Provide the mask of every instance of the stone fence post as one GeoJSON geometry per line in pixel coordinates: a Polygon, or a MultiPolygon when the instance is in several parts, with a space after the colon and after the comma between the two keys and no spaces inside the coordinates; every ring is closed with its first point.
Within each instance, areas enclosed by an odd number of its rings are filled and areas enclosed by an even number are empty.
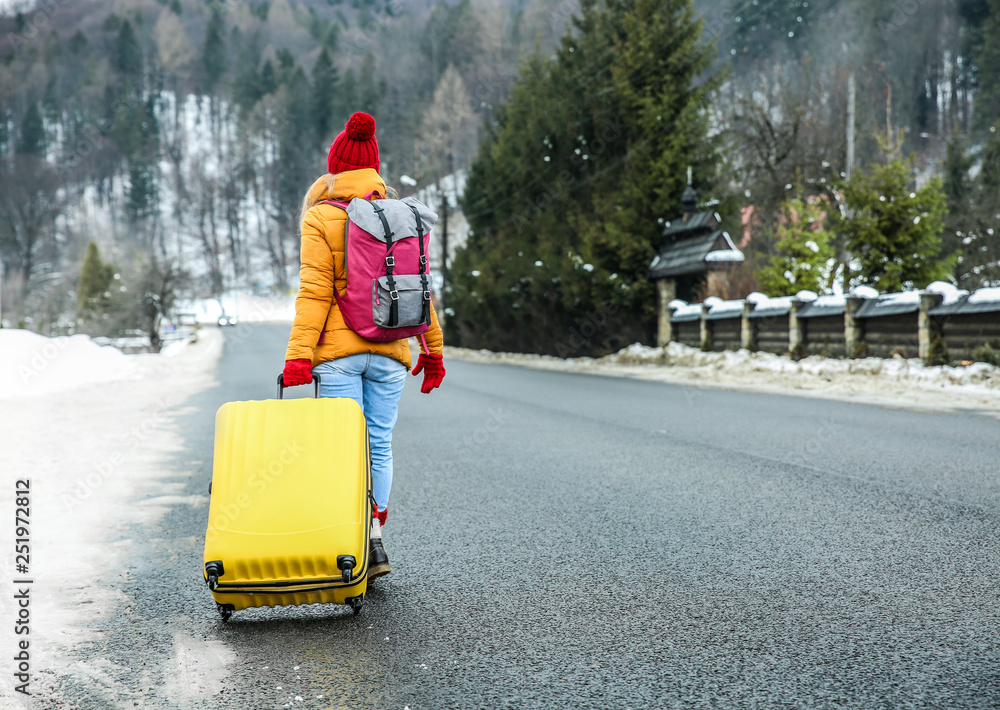
{"type": "Polygon", "coordinates": [[[923,362],[928,363],[931,343],[940,332],[938,324],[929,316],[929,312],[943,302],[943,295],[929,292],[921,293],[918,315],[918,356],[923,362]]]}
{"type": "Polygon", "coordinates": [[[753,351],[755,348],[755,337],[754,324],[750,316],[754,309],[756,304],[748,301],[744,301],[741,318],[741,348],[753,351]]]}
{"type": "Polygon", "coordinates": [[[711,322],[707,321],[706,317],[711,307],[706,304],[702,304],[700,320],[701,350],[710,352],[713,348],[712,337],[712,327],[711,322]]]}
{"type": "Polygon", "coordinates": [[[795,297],[791,302],[789,314],[789,353],[794,358],[797,353],[804,353],[804,335],[802,325],[798,316],[801,309],[806,303],[795,297]]]}
{"type": "Polygon", "coordinates": [[[663,347],[673,340],[672,333],[672,326],[670,319],[673,313],[673,309],[669,308],[669,304],[676,298],[676,281],[673,279],[660,279],[656,282],[659,298],[657,344],[659,347],[663,347]]]}
{"type": "Polygon", "coordinates": [[[864,326],[863,321],[856,318],[855,315],[860,307],[864,303],[865,299],[855,296],[847,296],[845,300],[845,310],[844,314],[845,322],[845,353],[848,358],[856,357],[860,354],[859,350],[864,340],[864,326]]]}

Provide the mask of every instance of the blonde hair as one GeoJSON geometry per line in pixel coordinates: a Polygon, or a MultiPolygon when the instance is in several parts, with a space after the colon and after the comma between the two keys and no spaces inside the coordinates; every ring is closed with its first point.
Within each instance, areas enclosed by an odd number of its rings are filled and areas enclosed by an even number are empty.
{"type": "MultiPolygon", "coordinates": [[[[336,194],[337,180],[340,174],[328,174],[319,177],[307,191],[303,199],[299,216],[300,232],[308,211],[322,200],[336,194]]],[[[398,190],[386,184],[386,197],[390,199],[399,199],[398,190]]]]}

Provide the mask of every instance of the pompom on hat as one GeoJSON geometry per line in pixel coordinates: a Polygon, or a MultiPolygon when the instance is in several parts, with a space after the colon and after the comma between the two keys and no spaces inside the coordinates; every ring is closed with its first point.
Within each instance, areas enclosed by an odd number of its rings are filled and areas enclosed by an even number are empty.
{"type": "Polygon", "coordinates": [[[332,174],[353,170],[369,168],[379,171],[380,167],[378,143],[375,137],[376,124],[374,118],[367,113],[357,112],[351,116],[342,132],[336,137],[331,146],[328,157],[328,172],[332,174]]]}

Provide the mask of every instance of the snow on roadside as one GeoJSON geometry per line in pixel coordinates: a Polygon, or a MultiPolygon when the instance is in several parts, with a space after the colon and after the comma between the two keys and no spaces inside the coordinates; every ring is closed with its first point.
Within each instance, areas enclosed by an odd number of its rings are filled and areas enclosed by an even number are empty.
{"type": "Polygon", "coordinates": [[[198,323],[215,325],[222,315],[235,317],[238,322],[252,323],[271,322],[291,323],[294,319],[296,293],[270,297],[228,292],[216,299],[204,299],[180,302],[176,309],[179,314],[193,314],[198,323]]]}
{"type": "Polygon", "coordinates": [[[566,360],[557,357],[446,348],[446,356],[468,361],[511,364],[551,370],[636,378],[677,384],[851,400],[883,405],[939,410],[970,409],[986,410],[1000,416],[1000,368],[978,362],[968,367],[927,367],[917,359],[875,358],[843,360],[810,356],[799,361],[765,352],[736,351],[708,352],[674,342],[662,348],[633,344],[616,353],[600,358],[578,358],[566,360]]]}
{"type": "Polygon", "coordinates": [[[812,356],[796,361],[789,358],[765,352],[752,353],[746,350],[715,352],[706,352],[673,341],[664,348],[653,348],[636,343],[596,362],[626,365],[647,364],[723,370],[729,375],[743,375],[751,373],[803,374],[819,377],[840,377],[857,375],[935,387],[979,385],[1000,393],[1000,369],[984,363],[976,363],[967,367],[928,367],[916,359],[889,358],[837,359],[812,356]]]}
{"type": "Polygon", "coordinates": [[[83,335],[49,338],[26,330],[0,329],[0,399],[31,397],[128,377],[134,372],[134,362],[116,348],[98,345],[89,336],[83,335]]]}
{"type": "MultiPolygon", "coordinates": [[[[184,496],[185,481],[163,463],[182,448],[176,422],[188,397],[214,384],[214,368],[222,349],[223,336],[219,328],[205,328],[196,342],[172,356],[129,355],[94,345],[71,344],[83,354],[53,363],[38,375],[71,385],[48,390],[45,396],[26,396],[0,400],[0,468],[7,476],[0,490],[0,509],[14,511],[14,480],[30,479],[32,605],[31,610],[32,688],[36,701],[55,690],[63,673],[95,678],[107,676],[98,659],[81,659],[78,655],[99,632],[100,622],[117,613],[129,613],[128,579],[108,579],[122,570],[134,549],[131,525],[153,523],[176,505],[207,506],[208,496],[184,496]],[[111,363],[98,380],[86,368],[104,358],[111,363]]],[[[9,677],[0,682],[0,707],[16,707],[9,677]]],[[[13,620],[16,612],[11,594],[0,599],[0,614],[13,620]]],[[[0,557],[0,575],[13,580],[13,556],[0,557]]]]}

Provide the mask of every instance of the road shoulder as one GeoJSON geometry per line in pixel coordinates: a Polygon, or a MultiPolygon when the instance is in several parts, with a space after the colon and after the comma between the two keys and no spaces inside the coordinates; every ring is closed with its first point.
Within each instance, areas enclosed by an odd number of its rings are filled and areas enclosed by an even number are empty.
{"type": "Polygon", "coordinates": [[[552,371],[638,379],[701,389],[717,389],[818,398],[924,411],[980,414],[1000,419],[1000,369],[980,363],[964,368],[925,367],[918,361],[898,358],[849,360],[809,357],[797,362],[785,357],[745,351],[706,353],[674,343],[663,349],[635,345],[603,358],[560,358],[527,354],[503,353],[452,347],[445,347],[446,358],[471,362],[514,365],[552,371]]]}

